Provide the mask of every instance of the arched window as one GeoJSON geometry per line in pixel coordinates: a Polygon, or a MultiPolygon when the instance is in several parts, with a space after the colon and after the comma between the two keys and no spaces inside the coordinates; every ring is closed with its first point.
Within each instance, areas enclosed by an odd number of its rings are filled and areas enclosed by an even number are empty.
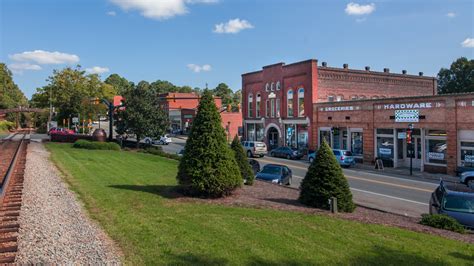
{"type": "Polygon", "coordinates": [[[275,87],[275,83],[272,82],[271,85],[271,91],[274,91],[275,87]]]}
{"type": "Polygon", "coordinates": [[[358,98],[358,96],[356,95],[352,95],[351,98],[351,100],[357,100],[358,98]]]}
{"type": "Polygon", "coordinates": [[[304,88],[299,88],[298,91],[298,115],[299,117],[303,117],[305,113],[304,106],[304,88]]]}
{"type": "Polygon", "coordinates": [[[253,96],[254,95],[250,94],[248,96],[248,117],[253,117],[253,96]]]}
{"type": "Polygon", "coordinates": [[[372,96],[372,99],[378,99],[380,97],[376,96],[372,96]]]}
{"type": "Polygon", "coordinates": [[[334,102],[335,98],[335,96],[333,95],[328,95],[328,102],[334,102]]]}
{"type": "Polygon", "coordinates": [[[269,90],[269,86],[270,87],[269,83],[266,83],[265,88],[265,89],[268,93],[269,90]]]}
{"type": "Polygon", "coordinates": [[[363,99],[361,100],[366,99],[366,96],[362,95],[358,97],[360,98],[358,99],[363,99]]]}
{"type": "Polygon", "coordinates": [[[259,92],[256,96],[256,117],[259,118],[260,116],[261,100],[261,96],[259,92]]]}
{"type": "Polygon", "coordinates": [[[281,85],[279,81],[276,83],[276,90],[279,91],[281,89],[281,85]]]}
{"type": "Polygon", "coordinates": [[[344,96],[343,95],[339,95],[335,98],[337,99],[335,100],[339,102],[344,100],[344,96]]]}
{"type": "Polygon", "coordinates": [[[287,93],[287,116],[289,117],[293,117],[293,91],[291,88],[287,93]]]}

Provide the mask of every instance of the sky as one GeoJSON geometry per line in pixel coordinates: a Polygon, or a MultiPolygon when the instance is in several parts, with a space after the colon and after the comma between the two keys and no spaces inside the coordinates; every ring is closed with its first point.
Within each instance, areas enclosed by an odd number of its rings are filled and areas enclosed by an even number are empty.
{"type": "Polygon", "coordinates": [[[384,67],[398,73],[403,69],[414,75],[420,71],[429,76],[436,76],[441,67],[448,67],[456,59],[462,56],[472,59],[474,52],[474,0],[383,0],[379,1],[305,0],[0,0],[0,62],[6,63],[13,73],[14,80],[29,98],[40,87],[45,86],[54,69],[79,65],[89,73],[99,73],[102,79],[115,72],[135,83],[142,81],[167,80],[179,86],[204,87],[214,88],[220,82],[227,83],[234,91],[241,88],[241,74],[258,70],[264,66],[280,62],[291,63],[309,59],[328,62],[328,66],[341,68],[344,63],[349,63],[349,68],[362,69],[369,65],[373,71],[382,71],[384,67]]]}

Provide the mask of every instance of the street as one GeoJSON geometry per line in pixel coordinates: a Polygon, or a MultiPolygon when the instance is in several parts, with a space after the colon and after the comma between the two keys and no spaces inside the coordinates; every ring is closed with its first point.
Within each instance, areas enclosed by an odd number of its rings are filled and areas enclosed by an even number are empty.
{"type": "MultiPolygon", "coordinates": [[[[355,169],[343,169],[345,175],[348,180],[353,196],[355,202],[361,205],[403,215],[417,217],[424,213],[429,213],[428,205],[431,193],[436,189],[437,183],[428,182],[409,179],[398,178],[380,174],[369,173],[355,169]]],[[[280,164],[287,165],[292,171],[293,176],[292,187],[298,188],[306,173],[309,163],[303,160],[297,161],[283,159],[270,157],[256,158],[260,163],[262,169],[265,164],[280,164]]]]}

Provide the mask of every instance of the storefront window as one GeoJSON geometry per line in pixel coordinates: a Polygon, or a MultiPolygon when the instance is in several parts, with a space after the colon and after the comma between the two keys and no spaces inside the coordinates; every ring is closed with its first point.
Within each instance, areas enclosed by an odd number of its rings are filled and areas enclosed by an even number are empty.
{"type": "Polygon", "coordinates": [[[444,140],[438,139],[426,139],[426,163],[440,164],[444,164],[445,165],[447,163],[446,158],[447,144],[445,138],[444,140]]]}
{"type": "Polygon", "coordinates": [[[256,136],[255,135],[255,124],[247,124],[247,140],[252,141],[254,141],[256,136]]]}
{"type": "Polygon", "coordinates": [[[303,117],[305,113],[304,106],[304,88],[300,88],[298,91],[298,115],[299,117],[303,117]]]}
{"type": "Polygon", "coordinates": [[[275,99],[271,99],[270,101],[271,105],[271,117],[275,117],[275,99]]]}
{"type": "Polygon", "coordinates": [[[298,149],[302,151],[304,152],[305,154],[308,148],[308,126],[306,125],[297,125],[297,139],[298,149]]]}
{"type": "Polygon", "coordinates": [[[377,157],[383,160],[384,161],[384,165],[391,167],[393,167],[394,149],[394,138],[392,137],[377,137],[377,157]]]}
{"type": "Polygon", "coordinates": [[[276,99],[276,117],[280,117],[280,99],[276,99]]]}
{"type": "Polygon", "coordinates": [[[256,129],[256,141],[263,141],[264,139],[264,128],[263,124],[259,123],[257,123],[256,125],[255,123],[256,129]]]}
{"type": "Polygon", "coordinates": [[[331,134],[329,130],[321,130],[320,133],[319,145],[322,145],[323,141],[325,140],[328,145],[331,145],[331,134]]]}
{"type": "Polygon", "coordinates": [[[470,167],[474,168],[474,141],[461,141],[461,155],[460,153],[461,157],[460,159],[461,161],[461,166],[466,167],[470,167]]]}
{"type": "Polygon", "coordinates": [[[253,117],[253,96],[254,95],[250,94],[248,96],[248,117],[253,117]]]}
{"type": "Polygon", "coordinates": [[[286,140],[286,146],[290,147],[295,148],[297,147],[296,138],[296,129],[295,124],[286,124],[285,128],[286,140]]]}
{"type": "Polygon", "coordinates": [[[364,154],[363,153],[363,143],[362,132],[351,132],[351,150],[352,152],[355,156],[364,154]]]}
{"type": "Polygon", "coordinates": [[[258,94],[256,96],[256,117],[259,118],[260,116],[260,110],[261,96],[262,95],[258,94]]]}
{"type": "Polygon", "coordinates": [[[341,132],[339,128],[333,128],[333,144],[332,148],[337,149],[341,149],[340,144],[340,136],[341,132]]]}
{"type": "Polygon", "coordinates": [[[289,117],[293,117],[293,90],[290,89],[287,93],[287,116],[289,117]]]}
{"type": "Polygon", "coordinates": [[[270,107],[269,100],[266,100],[265,112],[265,116],[268,117],[269,117],[269,112],[270,114],[269,109],[270,107]]]}
{"type": "Polygon", "coordinates": [[[393,133],[393,129],[378,129],[376,130],[377,134],[383,134],[392,135],[393,133]]]}

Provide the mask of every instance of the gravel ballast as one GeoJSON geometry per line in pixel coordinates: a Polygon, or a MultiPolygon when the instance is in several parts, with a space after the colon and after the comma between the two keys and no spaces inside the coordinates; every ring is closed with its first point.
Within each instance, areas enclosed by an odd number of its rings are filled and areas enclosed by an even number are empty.
{"type": "Polygon", "coordinates": [[[90,265],[105,264],[121,264],[120,251],[96,223],[89,218],[74,193],[70,191],[62,179],[59,171],[49,160],[49,153],[41,143],[29,143],[25,173],[23,201],[19,219],[20,229],[18,243],[18,252],[15,263],[24,264],[86,264],[90,265]]]}

